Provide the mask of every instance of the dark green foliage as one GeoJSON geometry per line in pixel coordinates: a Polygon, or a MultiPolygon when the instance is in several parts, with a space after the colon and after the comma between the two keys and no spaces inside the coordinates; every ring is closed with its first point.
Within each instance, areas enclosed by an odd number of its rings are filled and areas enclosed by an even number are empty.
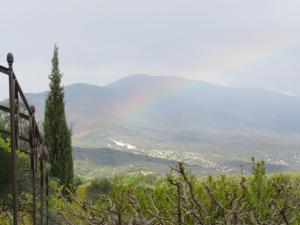
{"type": "MultiPolygon", "coordinates": [[[[4,140],[0,135],[0,192],[0,199],[5,202],[8,198],[11,193],[11,181],[12,183],[11,177],[12,179],[11,172],[11,160],[10,141],[8,140],[4,140]]],[[[19,193],[26,192],[31,192],[31,177],[30,164],[29,157],[23,153],[19,151],[17,151],[17,181],[18,191],[19,193]]]]}
{"type": "Polygon", "coordinates": [[[75,175],[73,178],[73,187],[75,191],[77,187],[83,184],[84,180],[83,182],[83,179],[78,176],[75,175]]]}
{"type": "Polygon", "coordinates": [[[11,176],[7,175],[11,173],[10,158],[9,143],[0,138],[0,185],[1,183],[0,188],[1,198],[5,197],[5,196],[8,192],[8,191],[10,184],[10,177],[11,176]]]}
{"type": "Polygon", "coordinates": [[[52,61],[52,71],[49,77],[50,81],[50,91],[47,98],[45,106],[45,111],[43,127],[44,127],[45,145],[49,153],[49,158],[51,165],[50,175],[59,179],[62,185],[71,186],[73,178],[73,163],[71,141],[71,131],[68,126],[66,120],[64,105],[64,91],[61,85],[61,81],[62,75],[59,70],[58,49],[55,45],[52,61]]]}
{"type": "Polygon", "coordinates": [[[111,180],[107,178],[104,178],[98,179],[97,178],[92,180],[90,185],[86,188],[86,194],[88,197],[90,199],[94,201],[98,200],[101,194],[102,195],[106,195],[110,193],[112,189],[112,184],[111,180]]]}

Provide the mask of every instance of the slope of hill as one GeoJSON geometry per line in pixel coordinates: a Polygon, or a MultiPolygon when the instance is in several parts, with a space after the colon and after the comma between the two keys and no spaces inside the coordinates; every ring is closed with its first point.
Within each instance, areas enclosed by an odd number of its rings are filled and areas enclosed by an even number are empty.
{"type": "MultiPolygon", "coordinates": [[[[122,79],[107,86],[103,87],[85,84],[76,84],[65,87],[66,103],[66,110],[69,120],[72,124],[74,135],[73,141],[75,146],[88,147],[106,147],[112,144],[112,139],[132,144],[143,154],[155,150],[164,152],[169,151],[197,153],[203,157],[216,163],[235,160],[249,160],[250,156],[254,155],[275,164],[287,166],[291,169],[299,169],[300,141],[300,98],[263,90],[231,88],[217,86],[202,82],[194,81],[176,77],[170,77],[139,75],[134,75],[122,79]]],[[[37,106],[40,119],[42,114],[46,92],[38,94],[27,94],[32,103],[37,106]]]]}
{"type": "MultiPolygon", "coordinates": [[[[162,175],[168,173],[171,167],[175,166],[178,160],[174,157],[163,157],[163,154],[157,155],[147,153],[127,151],[116,148],[112,149],[108,148],[79,148],[75,147],[73,150],[74,158],[74,168],[77,175],[87,178],[100,177],[110,177],[115,175],[119,175],[123,173],[133,172],[154,173],[162,175]]],[[[252,165],[249,160],[248,162],[236,161],[228,161],[218,164],[204,160],[198,157],[198,163],[196,160],[192,161],[190,160],[186,161],[185,166],[187,169],[193,171],[193,173],[199,176],[202,176],[210,174],[215,174],[220,172],[225,173],[238,173],[241,171],[238,169],[242,164],[246,172],[250,172],[252,165]]],[[[266,168],[268,172],[277,171],[283,171],[287,169],[287,166],[272,164],[267,164],[266,168]]],[[[182,155],[180,155],[187,159],[189,157],[182,155]]],[[[170,153],[168,151],[165,156],[170,153]]]]}

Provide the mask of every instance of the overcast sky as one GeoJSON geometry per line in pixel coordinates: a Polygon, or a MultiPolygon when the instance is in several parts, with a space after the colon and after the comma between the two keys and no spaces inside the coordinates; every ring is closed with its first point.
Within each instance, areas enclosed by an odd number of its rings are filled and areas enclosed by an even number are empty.
{"type": "MultiPolygon", "coordinates": [[[[26,92],[38,92],[48,88],[48,77],[51,67],[50,63],[54,44],[57,43],[60,49],[61,70],[64,74],[63,83],[66,85],[78,82],[84,82],[100,85],[104,85],[131,74],[174,75],[229,86],[265,88],[290,94],[300,95],[300,0],[153,0],[105,0],[68,1],[60,0],[42,1],[20,0],[18,1],[1,1],[0,24],[1,28],[0,45],[0,65],[6,65],[6,53],[10,51],[14,53],[16,74],[26,92]]],[[[2,76],[0,82],[1,98],[7,84],[2,76]]]]}

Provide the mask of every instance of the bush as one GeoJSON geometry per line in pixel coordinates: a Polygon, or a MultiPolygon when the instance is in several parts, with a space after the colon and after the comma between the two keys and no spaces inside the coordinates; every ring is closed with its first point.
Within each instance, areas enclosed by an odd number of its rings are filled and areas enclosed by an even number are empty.
{"type": "MultiPolygon", "coordinates": [[[[11,157],[10,144],[9,140],[4,140],[0,135],[0,192],[0,200],[2,199],[4,202],[7,198],[11,191],[12,176],[11,175],[11,157]]],[[[19,193],[26,192],[31,192],[32,187],[31,186],[31,175],[30,160],[28,156],[23,153],[19,151],[17,151],[17,159],[16,157],[17,165],[17,184],[19,193]]]]}
{"type": "Polygon", "coordinates": [[[158,224],[176,224],[181,225],[185,224],[222,225],[226,224],[234,225],[245,224],[249,225],[262,224],[286,224],[293,225],[300,224],[300,206],[299,179],[292,178],[288,175],[266,175],[264,162],[256,163],[253,159],[253,171],[252,175],[229,176],[222,175],[217,177],[199,178],[190,173],[186,172],[183,164],[179,163],[168,176],[158,180],[152,185],[142,185],[118,177],[111,180],[106,179],[93,181],[87,189],[87,193],[92,194],[98,201],[89,202],[83,197],[71,196],[72,201],[63,201],[64,208],[58,209],[63,220],[71,221],[75,224],[158,224]],[[106,196],[99,199],[100,193],[104,193],[101,187],[105,187],[108,183],[110,192],[105,192],[106,196]]]}
{"type": "Polygon", "coordinates": [[[107,195],[111,192],[112,188],[112,182],[107,178],[100,178],[102,179],[97,178],[92,180],[90,185],[86,188],[86,194],[90,200],[94,201],[98,200],[101,195],[107,195]]]}

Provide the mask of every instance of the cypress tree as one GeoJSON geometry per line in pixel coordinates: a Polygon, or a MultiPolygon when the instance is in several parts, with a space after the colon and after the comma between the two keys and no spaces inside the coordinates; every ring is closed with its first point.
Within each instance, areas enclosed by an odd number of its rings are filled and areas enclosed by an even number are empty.
{"type": "Polygon", "coordinates": [[[71,135],[71,131],[67,124],[65,113],[64,104],[64,90],[61,84],[62,75],[59,69],[58,48],[55,44],[54,51],[52,61],[52,70],[50,76],[49,74],[50,84],[49,83],[50,90],[45,105],[44,124],[43,122],[44,134],[44,140],[45,146],[49,153],[49,161],[51,165],[50,175],[59,179],[61,185],[65,185],[66,187],[70,187],[73,179],[73,160],[72,156],[71,135]]]}

